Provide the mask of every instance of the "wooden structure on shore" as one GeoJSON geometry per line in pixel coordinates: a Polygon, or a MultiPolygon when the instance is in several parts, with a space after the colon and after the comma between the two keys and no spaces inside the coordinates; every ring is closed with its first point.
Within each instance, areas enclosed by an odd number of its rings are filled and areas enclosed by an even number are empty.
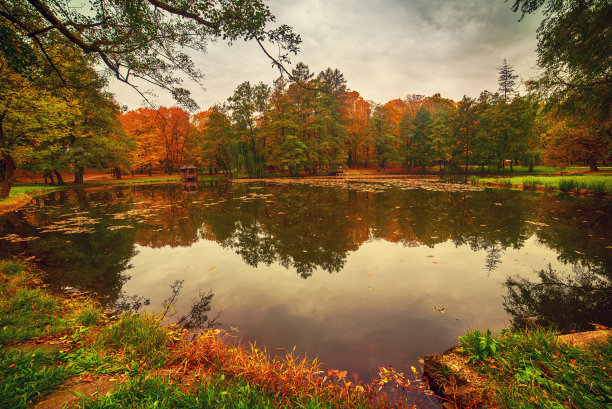
{"type": "Polygon", "coordinates": [[[181,177],[182,181],[197,181],[197,167],[196,167],[192,165],[184,165],[186,166],[182,166],[179,170],[181,177]]]}

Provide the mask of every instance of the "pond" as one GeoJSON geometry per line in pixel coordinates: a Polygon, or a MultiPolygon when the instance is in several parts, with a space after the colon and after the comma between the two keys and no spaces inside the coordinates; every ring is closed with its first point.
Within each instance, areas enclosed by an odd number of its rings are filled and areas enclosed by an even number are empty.
{"type": "Polygon", "coordinates": [[[244,183],[209,182],[196,185],[173,184],[64,191],[41,196],[20,210],[0,216],[0,257],[19,256],[33,259],[48,273],[47,282],[58,287],[74,287],[95,292],[109,304],[125,306],[144,303],[146,309],[161,311],[166,300],[173,299],[170,319],[237,329],[236,336],[265,347],[271,354],[288,350],[320,359],[326,369],[347,369],[368,381],[380,365],[405,370],[425,355],[440,352],[457,343],[457,336],[473,328],[499,329],[524,325],[526,321],[555,325],[564,330],[586,329],[590,321],[610,326],[612,275],[611,207],[609,200],[507,190],[453,190],[419,189],[389,184],[317,185],[266,182],[244,183]]]}

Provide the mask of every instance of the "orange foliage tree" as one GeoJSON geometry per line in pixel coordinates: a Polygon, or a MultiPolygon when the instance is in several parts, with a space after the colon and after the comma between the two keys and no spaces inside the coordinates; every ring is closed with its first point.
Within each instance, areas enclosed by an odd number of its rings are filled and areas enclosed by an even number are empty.
{"type": "Polygon", "coordinates": [[[190,114],[181,108],[177,107],[162,107],[157,110],[146,108],[141,108],[135,111],[130,111],[122,115],[121,119],[125,132],[137,141],[137,149],[134,160],[135,164],[143,170],[147,169],[150,175],[154,167],[162,167],[169,175],[180,167],[184,160],[186,149],[191,139],[195,134],[195,127],[190,121],[190,114]]]}

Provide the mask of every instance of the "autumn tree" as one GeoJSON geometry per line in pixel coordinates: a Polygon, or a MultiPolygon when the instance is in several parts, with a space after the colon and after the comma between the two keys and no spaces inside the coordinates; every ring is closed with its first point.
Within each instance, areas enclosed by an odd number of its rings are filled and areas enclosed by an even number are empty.
{"type": "Polygon", "coordinates": [[[612,15],[612,6],[609,1],[587,0],[513,0],[512,10],[525,15],[543,9],[544,18],[538,30],[538,65],[542,70],[540,76],[530,84],[531,88],[537,90],[546,101],[546,108],[568,123],[572,129],[581,129],[584,133],[582,138],[570,138],[564,142],[582,141],[573,148],[568,146],[569,150],[583,151],[592,148],[586,156],[586,160],[592,171],[597,170],[597,160],[609,160],[612,143],[611,103],[612,99],[612,33],[609,22],[612,15]],[[585,138],[590,138],[590,142],[586,143],[585,138]]]}
{"type": "Polygon", "coordinates": [[[399,124],[400,139],[402,140],[402,153],[406,167],[409,169],[412,167],[414,159],[412,141],[412,133],[415,117],[421,106],[425,100],[425,95],[412,94],[407,96],[404,100],[405,104],[405,109],[399,124]]]}
{"type": "Polygon", "coordinates": [[[413,163],[421,165],[425,170],[425,166],[431,161],[432,146],[431,142],[432,142],[431,134],[432,120],[430,112],[425,105],[421,105],[412,122],[411,139],[411,149],[408,156],[413,163]]]}
{"type": "Polygon", "coordinates": [[[461,101],[459,101],[457,108],[451,120],[451,126],[454,144],[453,149],[457,154],[456,156],[463,161],[465,180],[467,183],[467,178],[469,166],[472,163],[475,152],[475,140],[477,133],[477,129],[479,117],[479,110],[475,100],[464,95],[461,101]]]}
{"type": "Polygon", "coordinates": [[[200,112],[194,116],[194,121],[197,127],[199,134],[198,140],[200,145],[202,158],[202,163],[211,168],[219,169],[230,177],[232,177],[232,169],[234,166],[232,162],[232,149],[234,137],[231,121],[221,107],[216,106],[206,111],[200,112]]]}
{"type": "Polygon", "coordinates": [[[158,142],[156,122],[156,117],[158,114],[155,109],[145,108],[140,108],[136,110],[126,112],[120,116],[121,123],[125,132],[133,138],[136,144],[132,160],[133,166],[143,172],[147,172],[150,177],[154,167],[158,167],[162,160],[162,151],[158,142]]]}
{"type": "Polygon", "coordinates": [[[183,159],[186,145],[190,137],[194,136],[193,127],[190,121],[190,114],[180,107],[172,107],[170,108],[162,107],[157,110],[156,121],[157,134],[160,145],[159,147],[162,152],[162,162],[168,174],[171,174],[179,168],[183,163],[183,159]]]}
{"type": "Polygon", "coordinates": [[[346,87],[343,75],[337,70],[328,69],[320,73],[316,78],[307,65],[300,62],[292,72],[292,81],[286,81],[282,78],[276,81],[274,89],[269,100],[268,108],[261,120],[262,132],[265,136],[267,157],[266,162],[275,166],[288,167],[291,163],[291,172],[301,168],[312,174],[332,168],[346,161],[346,154],[344,148],[346,136],[346,127],[343,121],[343,113],[346,108],[345,103],[346,87]],[[285,149],[291,149],[289,154],[285,149]]]}
{"type": "Polygon", "coordinates": [[[396,163],[400,160],[399,149],[400,142],[394,131],[393,123],[390,119],[390,110],[388,106],[379,106],[375,106],[369,121],[368,132],[368,139],[374,148],[374,153],[373,158],[377,163],[379,168],[385,168],[388,163],[396,163]]]}
{"type": "Polygon", "coordinates": [[[347,163],[349,167],[361,165],[366,165],[370,159],[370,152],[366,141],[371,107],[356,91],[351,91],[343,95],[343,105],[344,109],[342,119],[347,131],[346,137],[345,148],[347,155],[347,163]]]}
{"type": "MultiPolygon", "coordinates": [[[[32,158],[38,147],[51,150],[50,146],[57,146],[57,142],[65,138],[69,131],[69,124],[79,109],[71,102],[66,102],[47,91],[36,86],[35,82],[39,79],[37,72],[30,75],[21,75],[11,69],[5,59],[0,58],[0,198],[8,197],[15,178],[15,172],[18,164],[32,158]]],[[[60,156],[62,152],[54,151],[56,156],[60,156]]]]}
{"type": "Polygon", "coordinates": [[[426,99],[425,103],[429,106],[429,110],[431,114],[430,140],[431,154],[431,160],[438,163],[441,169],[443,163],[447,163],[451,156],[452,141],[451,120],[456,110],[454,102],[450,99],[442,98],[440,94],[436,94],[426,99]]]}

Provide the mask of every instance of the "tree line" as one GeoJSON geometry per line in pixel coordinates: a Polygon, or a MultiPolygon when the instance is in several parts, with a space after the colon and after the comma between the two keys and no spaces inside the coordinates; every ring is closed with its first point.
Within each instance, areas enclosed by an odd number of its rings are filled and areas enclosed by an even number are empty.
{"type": "Polygon", "coordinates": [[[21,0],[1,1],[0,9],[0,197],[8,197],[18,167],[43,173],[49,182],[63,183],[62,172],[73,171],[75,183],[82,183],[85,167],[111,168],[116,178],[124,172],[176,171],[182,164],[190,163],[232,176],[239,173],[257,178],[272,170],[310,174],[332,172],[340,166],[385,168],[394,166],[468,173],[470,166],[502,172],[518,164],[532,166],[544,160],[554,164],[588,163],[592,171],[610,159],[612,150],[610,116],[612,102],[610,31],[604,29],[612,8],[609,2],[589,1],[515,0],[511,9],[526,14],[544,8],[544,19],[538,35],[538,63],[544,73],[527,84],[529,93],[518,96],[513,68],[505,60],[499,68],[499,92],[483,91],[478,98],[466,97],[457,102],[440,96],[411,95],[382,104],[364,100],[357,91],[350,91],[341,71],[329,68],[315,75],[306,64],[298,63],[291,72],[284,67],[290,53],[297,53],[301,39],[286,26],[269,29],[274,17],[260,0],[249,0],[236,5],[223,1],[183,3],[142,0],[129,4],[113,0],[93,1],[91,14],[82,14],[57,2],[21,0]],[[206,43],[205,39],[246,40],[275,42],[284,53],[277,59],[270,57],[283,74],[271,85],[242,82],[226,102],[201,112],[175,74],[178,70],[197,80],[201,77],[181,47],[206,43]],[[129,84],[131,78],[141,78],[170,91],[182,107],[142,108],[125,113],[105,90],[108,74],[129,84]]]}
{"type": "Polygon", "coordinates": [[[608,143],[586,126],[578,126],[545,109],[547,103],[534,93],[519,96],[512,67],[505,60],[499,68],[499,92],[484,91],[476,98],[465,96],[457,102],[437,94],[432,96],[412,95],[380,104],[364,100],[357,91],[350,91],[340,70],[329,68],[315,75],[305,63],[298,63],[292,71],[292,79],[281,76],[270,86],[263,83],[253,84],[247,81],[240,84],[226,102],[192,115],[177,107],[156,110],[143,108],[122,114],[121,119],[124,129],[137,143],[138,148],[134,164],[140,171],[162,169],[170,173],[183,163],[190,162],[213,172],[261,177],[267,172],[284,171],[293,174],[323,174],[334,171],[338,166],[384,169],[390,166],[467,173],[473,165],[484,171],[504,172],[519,163],[530,168],[545,161],[562,166],[572,163],[588,163],[594,171],[598,161],[609,161],[609,153],[597,146],[608,143]],[[567,139],[567,134],[578,134],[576,140],[567,139]]]}

